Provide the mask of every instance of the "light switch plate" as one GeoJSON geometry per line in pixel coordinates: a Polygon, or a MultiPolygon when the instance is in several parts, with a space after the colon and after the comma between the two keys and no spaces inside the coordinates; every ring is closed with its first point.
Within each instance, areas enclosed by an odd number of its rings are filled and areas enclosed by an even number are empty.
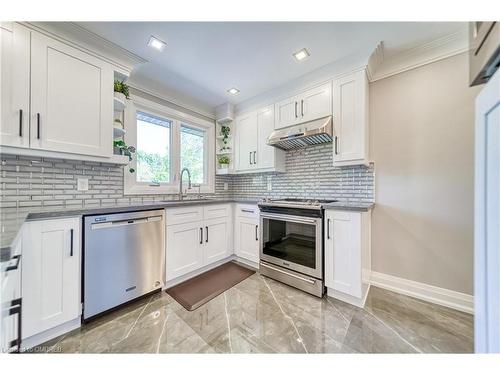
{"type": "Polygon", "coordinates": [[[226,182],[224,182],[224,186],[223,187],[224,191],[227,191],[228,189],[228,183],[226,182]]]}
{"type": "Polygon", "coordinates": [[[78,178],[77,181],[77,190],[80,191],[87,191],[88,189],[88,178],[78,178]]]}
{"type": "Polygon", "coordinates": [[[272,180],[271,176],[267,176],[267,191],[272,191],[272,180]]]}

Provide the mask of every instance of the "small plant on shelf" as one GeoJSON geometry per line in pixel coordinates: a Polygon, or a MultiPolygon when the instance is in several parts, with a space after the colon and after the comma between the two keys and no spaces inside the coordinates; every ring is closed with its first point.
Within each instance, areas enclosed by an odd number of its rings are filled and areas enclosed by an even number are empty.
{"type": "Polygon", "coordinates": [[[218,161],[221,167],[222,168],[226,168],[228,167],[230,163],[230,159],[228,155],[222,155],[218,157],[218,161]]]}
{"type": "MultiPolygon", "coordinates": [[[[126,145],[126,143],[122,140],[115,140],[114,142],[114,146],[115,152],[116,154],[128,156],[129,160],[129,162],[132,161],[132,154],[136,152],[136,151],[135,147],[126,145]]],[[[129,170],[130,173],[134,173],[135,169],[130,167],[129,170]]]]}
{"type": "Polygon", "coordinates": [[[223,125],[222,124],[220,131],[222,136],[223,136],[222,140],[223,142],[223,146],[221,149],[221,151],[229,150],[230,149],[228,146],[228,138],[231,130],[229,126],[223,125]]]}
{"type": "Polygon", "coordinates": [[[129,87],[128,85],[124,83],[124,81],[115,80],[114,83],[114,92],[123,94],[123,96],[127,99],[129,99],[129,87]]]}

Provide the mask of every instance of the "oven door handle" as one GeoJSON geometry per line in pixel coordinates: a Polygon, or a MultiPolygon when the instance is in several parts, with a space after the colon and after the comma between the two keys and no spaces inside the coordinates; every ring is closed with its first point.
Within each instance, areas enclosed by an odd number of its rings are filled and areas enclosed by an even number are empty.
{"type": "Polygon", "coordinates": [[[315,284],[316,280],[311,279],[299,276],[283,270],[278,268],[273,267],[269,265],[265,264],[261,262],[260,265],[273,270],[287,275],[288,276],[293,277],[300,280],[311,284],[315,284]]]}
{"type": "Polygon", "coordinates": [[[287,215],[279,214],[267,214],[261,213],[260,217],[266,219],[275,219],[289,221],[299,223],[313,224],[317,224],[318,220],[319,219],[310,219],[302,217],[296,216],[287,215]]]}

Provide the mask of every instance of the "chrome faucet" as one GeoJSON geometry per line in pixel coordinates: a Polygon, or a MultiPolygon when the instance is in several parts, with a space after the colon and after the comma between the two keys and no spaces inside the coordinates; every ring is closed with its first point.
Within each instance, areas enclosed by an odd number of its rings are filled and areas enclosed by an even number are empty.
{"type": "Polygon", "coordinates": [[[180,183],[179,200],[183,200],[183,199],[186,195],[183,194],[183,176],[184,172],[187,172],[188,176],[188,189],[191,189],[191,174],[188,168],[183,168],[180,173],[180,183]]]}

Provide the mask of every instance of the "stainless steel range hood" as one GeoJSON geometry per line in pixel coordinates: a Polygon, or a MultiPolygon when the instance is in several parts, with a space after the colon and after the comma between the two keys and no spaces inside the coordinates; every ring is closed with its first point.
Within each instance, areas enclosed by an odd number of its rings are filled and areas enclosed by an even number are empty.
{"type": "Polygon", "coordinates": [[[328,116],[316,120],[304,123],[287,128],[277,130],[271,133],[267,140],[267,144],[284,150],[288,150],[302,148],[312,145],[331,142],[333,139],[333,125],[332,116],[328,116]]]}

